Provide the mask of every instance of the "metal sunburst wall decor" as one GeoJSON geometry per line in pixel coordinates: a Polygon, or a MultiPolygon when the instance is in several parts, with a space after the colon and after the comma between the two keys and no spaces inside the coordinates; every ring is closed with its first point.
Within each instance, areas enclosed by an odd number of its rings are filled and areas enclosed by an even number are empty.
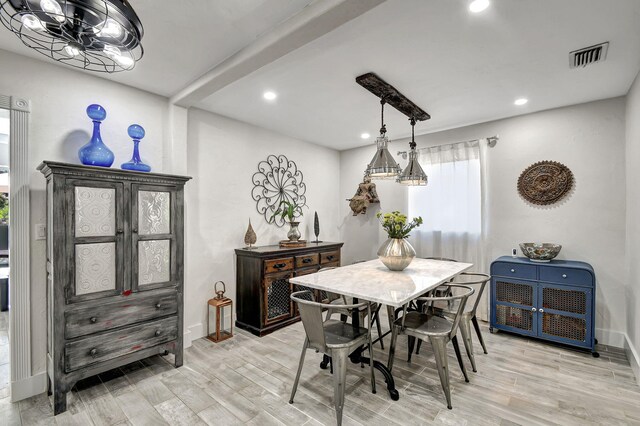
{"type": "Polygon", "coordinates": [[[287,201],[300,207],[306,206],[306,185],[303,181],[303,174],[298,168],[295,162],[290,160],[284,155],[269,155],[266,160],[262,161],[258,164],[258,171],[252,177],[254,187],[252,191],[252,197],[256,202],[257,211],[264,216],[266,221],[279,227],[283,226],[287,222],[279,215],[274,217],[274,213],[278,210],[282,201],[287,201]]]}
{"type": "Polygon", "coordinates": [[[538,205],[549,205],[558,202],[570,192],[573,186],[574,180],[573,174],[570,169],[563,164],[553,161],[540,161],[526,168],[519,177],[517,185],[518,191],[523,198],[529,202],[538,205]]]}

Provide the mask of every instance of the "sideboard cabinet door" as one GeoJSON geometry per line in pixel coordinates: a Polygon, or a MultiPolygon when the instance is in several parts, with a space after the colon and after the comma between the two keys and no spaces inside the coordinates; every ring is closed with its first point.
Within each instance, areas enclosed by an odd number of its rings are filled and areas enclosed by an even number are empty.
{"type": "Polygon", "coordinates": [[[176,241],[177,221],[183,218],[176,218],[177,202],[177,193],[175,187],[171,187],[133,184],[132,189],[132,238],[133,264],[138,266],[132,271],[133,276],[132,285],[134,291],[141,291],[177,285],[176,270],[177,246],[176,241]]]}
{"type": "Polygon", "coordinates": [[[65,218],[67,231],[66,238],[70,277],[67,281],[65,290],[67,303],[72,303],[120,294],[124,289],[124,239],[123,183],[113,182],[68,179],[65,189],[66,215],[60,216],[65,218]]]}
{"type": "Polygon", "coordinates": [[[540,300],[538,326],[540,337],[562,343],[591,347],[592,342],[591,329],[591,317],[590,312],[592,304],[592,289],[579,286],[570,286],[541,283],[538,288],[540,300]]]}
{"type": "Polygon", "coordinates": [[[498,325],[503,329],[534,336],[537,334],[536,310],[537,302],[537,297],[536,284],[525,281],[512,280],[509,278],[495,277],[492,281],[492,296],[494,299],[492,303],[494,307],[492,311],[492,323],[498,325]]]}

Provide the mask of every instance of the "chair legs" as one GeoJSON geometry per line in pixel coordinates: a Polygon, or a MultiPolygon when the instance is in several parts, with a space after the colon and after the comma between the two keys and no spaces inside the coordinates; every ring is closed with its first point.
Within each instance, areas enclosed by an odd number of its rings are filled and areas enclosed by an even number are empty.
{"type": "Polygon", "coordinates": [[[460,321],[459,326],[460,333],[462,337],[467,354],[471,362],[473,372],[477,372],[476,366],[473,349],[473,345],[471,333],[471,320],[468,316],[463,316],[460,321]]]}
{"type": "Polygon", "coordinates": [[[412,354],[415,346],[416,338],[413,336],[408,336],[408,357],[407,362],[411,363],[412,354]]]}
{"type": "Polygon", "coordinates": [[[478,322],[477,317],[473,316],[475,317],[470,318],[473,324],[477,335],[484,352],[486,354],[488,353],[486,347],[478,322]]]}
{"type": "Polygon", "coordinates": [[[446,339],[441,337],[429,337],[430,342],[434,351],[435,359],[441,383],[446,398],[448,410],[452,408],[451,401],[451,396],[449,378],[449,371],[446,347],[446,339]]]}
{"type": "Polygon", "coordinates": [[[460,367],[463,373],[466,382],[470,382],[469,381],[466,369],[463,362],[459,346],[457,338],[457,336],[453,336],[452,341],[457,359],[460,367]]]}
{"type": "Polygon", "coordinates": [[[341,349],[337,350],[335,348],[332,352],[332,358],[334,365],[334,403],[336,412],[337,424],[339,426],[342,424],[342,418],[344,403],[346,381],[347,359],[349,354],[347,349],[341,349]]]}
{"type": "Polygon", "coordinates": [[[374,369],[375,371],[374,365],[374,361],[373,346],[372,342],[373,340],[371,337],[371,333],[369,330],[369,339],[368,343],[369,353],[369,357],[371,380],[372,393],[376,394],[376,387],[374,369]]]}
{"type": "Polygon", "coordinates": [[[293,403],[294,398],[297,388],[305,357],[306,351],[308,347],[309,341],[307,337],[306,336],[303,346],[297,372],[294,382],[289,403],[293,403]]]}

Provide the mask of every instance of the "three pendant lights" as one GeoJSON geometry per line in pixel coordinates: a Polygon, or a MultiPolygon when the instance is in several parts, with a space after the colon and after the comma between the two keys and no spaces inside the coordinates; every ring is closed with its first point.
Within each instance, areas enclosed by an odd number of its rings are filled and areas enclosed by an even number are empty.
{"type": "Polygon", "coordinates": [[[388,139],[386,136],[386,126],[384,123],[384,106],[386,102],[383,97],[381,100],[381,119],[382,125],[380,131],[380,135],[376,140],[377,150],[371,162],[369,163],[365,172],[365,176],[374,179],[394,179],[399,183],[409,186],[423,186],[428,184],[428,177],[418,162],[414,132],[414,128],[416,121],[414,117],[409,118],[412,129],[412,134],[408,156],[408,164],[403,171],[388,150],[388,139]]]}

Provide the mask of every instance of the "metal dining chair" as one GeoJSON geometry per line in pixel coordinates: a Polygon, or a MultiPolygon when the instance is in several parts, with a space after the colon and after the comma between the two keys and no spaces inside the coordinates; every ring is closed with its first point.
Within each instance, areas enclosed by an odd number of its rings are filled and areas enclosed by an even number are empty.
{"type": "MultiPolygon", "coordinates": [[[[326,320],[331,319],[332,315],[337,313],[341,315],[341,320],[346,321],[351,314],[349,310],[344,308],[344,305],[350,304],[352,301],[348,297],[334,293],[328,292],[324,292],[323,297],[326,297],[329,301],[327,308],[326,320]]],[[[365,309],[361,309],[359,313],[361,324],[365,324],[365,317],[370,318],[371,323],[375,323],[378,335],[378,339],[381,347],[384,351],[384,343],[383,341],[379,313],[381,306],[375,303],[370,305],[373,316],[367,316],[367,312],[365,309]]],[[[321,269],[317,272],[322,272],[333,269],[337,267],[326,267],[321,269]]],[[[358,261],[353,264],[363,262],[365,261],[358,261]]]]}
{"type": "Polygon", "coordinates": [[[388,364],[388,369],[392,370],[394,359],[396,342],[399,334],[407,335],[410,339],[429,340],[433,349],[436,363],[441,383],[447,402],[447,408],[452,409],[449,376],[448,358],[446,348],[447,342],[452,342],[458,362],[463,373],[466,382],[470,382],[461,356],[456,334],[467,300],[474,292],[474,288],[456,284],[446,284],[451,292],[451,296],[439,297],[420,297],[416,300],[427,303],[434,302],[447,302],[452,301],[457,304],[457,310],[453,319],[436,315],[430,312],[425,313],[414,311],[407,311],[405,304],[402,317],[394,321],[388,364]]]}
{"type": "MultiPolygon", "coordinates": [[[[311,291],[306,290],[292,293],[290,297],[297,304],[305,331],[306,335],[289,403],[293,403],[304,361],[307,349],[313,349],[330,357],[332,362],[334,379],[334,401],[338,426],[342,424],[342,418],[346,381],[346,371],[349,355],[355,350],[367,343],[370,354],[371,383],[372,393],[376,393],[374,370],[373,353],[370,328],[354,328],[352,324],[334,320],[323,321],[322,312],[326,305],[315,301],[311,291]]],[[[370,318],[369,301],[356,304],[344,305],[344,309],[360,309],[365,308],[370,318]]]]}
{"type": "MultiPolygon", "coordinates": [[[[481,299],[486,286],[491,278],[488,274],[473,272],[464,272],[454,278],[453,283],[478,288],[474,295],[474,299],[472,304],[468,301],[461,317],[459,327],[466,351],[472,365],[473,372],[477,372],[473,348],[471,325],[474,327],[479,340],[485,354],[488,354],[481,332],[476,315],[478,305],[481,299]]],[[[442,314],[448,317],[452,317],[456,315],[457,309],[456,303],[446,305],[436,302],[430,307],[436,315],[442,314]]]]}

